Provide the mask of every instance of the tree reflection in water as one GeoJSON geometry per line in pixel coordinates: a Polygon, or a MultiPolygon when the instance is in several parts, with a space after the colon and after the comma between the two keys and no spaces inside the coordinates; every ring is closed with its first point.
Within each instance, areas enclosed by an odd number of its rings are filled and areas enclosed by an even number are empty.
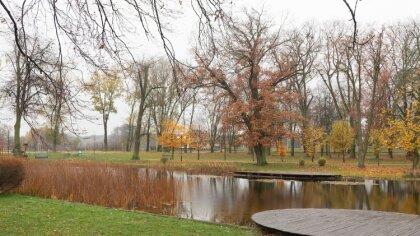
{"type": "Polygon", "coordinates": [[[246,225],[251,223],[250,217],[254,213],[265,210],[289,208],[333,208],[356,209],[388,211],[416,214],[420,214],[420,181],[410,181],[366,180],[364,185],[343,185],[325,184],[317,182],[283,181],[255,181],[230,177],[223,177],[199,175],[190,175],[180,172],[174,172],[167,175],[178,181],[179,191],[177,198],[177,204],[173,206],[173,213],[179,217],[218,222],[246,225]]]}

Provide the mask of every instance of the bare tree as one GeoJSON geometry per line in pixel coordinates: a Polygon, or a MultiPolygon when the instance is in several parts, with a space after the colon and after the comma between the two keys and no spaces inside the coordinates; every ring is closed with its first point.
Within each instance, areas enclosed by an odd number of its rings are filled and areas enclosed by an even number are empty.
{"type": "Polygon", "coordinates": [[[216,91],[218,90],[214,87],[210,88],[208,88],[212,91],[208,93],[210,95],[206,101],[208,101],[204,105],[209,136],[209,140],[210,152],[213,153],[215,149],[215,145],[219,135],[219,131],[221,123],[222,111],[222,106],[223,102],[221,101],[216,101],[215,98],[220,95],[218,95],[216,91]]]}
{"type": "MultiPolygon", "coordinates": [[[[319,38],[314,27],[309,25],[304,27],[298,31],[296,29],[291,33],[289,45],[290,55],[293,59],[292,59],[296,64],[296,68],[297,73],[291,78],[290,83],[291,87],[297,94],[297,106],[301,116],[302,116],[302,122],[301,129],[304,130],[307,128],[310,121],[310,107],[313,100],[313,95],[312,95],[308,84],[311,82],[315,75],[314,70],[314,65],[320,46],[319,38]]],[[[305,142],[304,132],[302,132],[302,141],[305,142]]]]}
{"type": "MultiPolygon", "coordinates": [[[[14,109],[15,114],[14,137],[14,144],[13,153],[16,155],[21,155],[22,151],[21,147],[20,136],[21,123],[23,119],[31,126],[31,117],[37,114],[41,114],[41,110],[43,102],[43,97],[45,96],[48,86],[37,71],[33,63],[15,47],[13,53],[8,55],[9,60],[13,67],[14,74],[13,77],[6,81],[2,88],[4,94],[7,94],[8,98],[12,100],[11,104],[14,109]]],[[[37,64],[42,65],[48,64],[50,44],[42,45],[38,37],[34,38],[28,38],[22,39],[23,43],[22,43],[31,57],[37,64]]]]}
{"type": "MultiPolygon", "coordinates": [[[[157,136],[161,135],[164,129],[163,125],[166,120],[173,120],[178,123],[186,109],[194,102],[194,98],[196,98],[196,91],[190,88],[190,84],[183,84],[177,79],[172,76],[170,64],[164,60],[159,60],[154,67],[155,74],[151,79],[151,83],[156,88],[151,91],[151,95],[149,98],[148,103],[150,107],[151,116],[157,136]]],[[[158,151],[162,150],[160,143],[158,146],[158,151]]]]}
{"type": "MultiPolygon", "coordinates": [[[[132,32],[132,17],[125,17],[129,15],[134,16],[136,20],[136,28],[143,31],[146,37],[158,36],[161,40],[163,48],[167,55],[172,66],[172,71],[175,77],[176,72],[175,65],[177,61],[173,47],[166,34],[166,27],[173,17],[179,13],[178,6],[182,5],[182,1],[170,3],[162,0],[121,0],[113,1],[97,0],[93,1],[77,0],[54,1],[44,0],[35,0],[29,1],[23,0],[19,2],[22,12],[32,13],[30,19],[24,20],[19,18],[13,8],[14,4],[7,4],[5,0],[0,0],[0,6],[7,16],[7,21],[11,23],[17,47],[21,54],[29,59],[38,70],[45,74],[44,67],[31,58],[28,52],[18,39],[25,36],[25,30],[32,23],[48,28],[53,28],[56,38],[58,61],[62,62],[65,43],[70,43],[74,51],[88,63],[98,68],[106,68],[106,64],[96,55],[104,53],[115,62],[123,66],[127,60],[131,61],[135,59],[132,50],[125,35],[128,32],[132,32]],[[53,19],[52,26],[45,22],[43,17],[53,19]],[[21,23],[22,31],[18,27],[19,22],[21,23]]],[[[224,0],[193,0],[190,5],[194,10],[199,20],[199,34],[213,31],[213,23],[224,17],[224,0]]],[[[53,80],[49,76],[45,75],[44,79],[53,80]]]]}
{"type": "Polygon", "coordinates": [[[150,86],[150,72],[153,62],[151,61],[145,61],[139,64],[134,64],[132,69],[135,74],[135,84],[138,88],[139,94],[139,99],[137,119],[136,126],[134,134],[134,147],[132,159],[135,160],[139,160],[140,158],[139,151],[140,153],[140,143],[143,117],[145,112],[147,103],[146,104],[147,99],[153,89],[150,86]]]}

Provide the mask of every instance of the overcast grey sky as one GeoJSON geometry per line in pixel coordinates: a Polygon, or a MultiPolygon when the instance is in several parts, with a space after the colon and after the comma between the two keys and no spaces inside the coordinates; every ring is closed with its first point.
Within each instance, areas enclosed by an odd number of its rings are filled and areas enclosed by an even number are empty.
{"type": "MultiPolygon", "coordinates": [[[[316,25],[322,24],[327,21],[340,20],[346,21],[351,25],[349,13],[342,0],[236,0],[232,0],[232,11],[237,12],[244,8],[249,8],[263,9],[267,18],[271,18],[274,24],[281,24],[286,16],[290,24],[298,25],[306,22],[310,22],[316,25]]],[[[360,24],[370,24],[379,25],[420,18],[420,0],[362,0],[359,4],[357,12],[357,19],[360,24]]],[[[189,1],[184,1],[183,6],[181,8],[182,14],[174,19],[171,26],[172,32],[169,37],[174,46],[176,54],[179,58],[186,60],[189,58],[189,53],[194,42],[194,35],[196,23],[196,18],[193,12],[188,6],[189,1]]],[[[140,51],[144,55],[139,55],[139,59],[143,56],[164,55],[160,40],[145,41],[141,43],[140,51]]],[[[118,104],[118,114],[111,114],[109,125],[109,130],[124,123],[128,115],[128,108],[121,100],[118,104]]],[[[97,125],[86,121],[80,121],[80,129],[86,130],[90,134],[94,134],[99,135],[103,134],[103,129],[99,121],[97,125]]],[[[6,107],[0,110],[0,123],[9,125],[11,128],[14,124],[13,115],[10,108],[6,107]],[[3,119],[9,118],[8,122],[3,119]]],[[[0,39],[1,48],[6,48],[10,43],[0,39]]],[[[22,136],[28,129],[27,125],[23,125],[22,136]]],[[[0,62],[4,68],[4,57],[2,54],[0,62]]],[[[90,114],[97,114],[98,119],[101,116],[95,112],[90,114]]],[[[353,0],[348,0],[353,4],[353,0]]],[[[0,53],[5,51],[0,49],[0,53]]]]}

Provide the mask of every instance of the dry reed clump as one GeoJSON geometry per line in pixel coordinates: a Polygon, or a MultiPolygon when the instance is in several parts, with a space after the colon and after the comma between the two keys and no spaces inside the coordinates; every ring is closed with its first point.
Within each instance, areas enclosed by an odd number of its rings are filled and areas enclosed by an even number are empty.
{"type": "Polygon", "coordinates": [[[175,181],[158,172],[152,172],[141,170],[137,168],[124,165],[114,165],[88,162],[72,161],[33,160],[25,162],[24,165],[27,173],[27,177],[16,191],[17,193],[42,197],[47,198],[59,199],[118,208],[133,209],[137,209],[168,214],[172,214],[176,199],[177,193],[177,186],[175,181]]]}
{"type": "Polygon", "coordinates": [[[229,175],[238,170],[238,168],[232,165],[224,163],[214,162],[209,162],[204,164],[202,163],[198,163],[195,166],[193,162],[185,163],[176,163],[170,162],[167,164],[154,167],[154,168],[163,170],[174,171],[184,171],[188,174],[194,174],[215,175],[220,176],[229,175]]]}
{"type": "Polygon", "coordinates": [[[0,159],[0,194],[8,191],[19,186],[23,180],[25,176],[25,172],[24,167],[21,160],[14,158],[4,158],[0,159]]]}

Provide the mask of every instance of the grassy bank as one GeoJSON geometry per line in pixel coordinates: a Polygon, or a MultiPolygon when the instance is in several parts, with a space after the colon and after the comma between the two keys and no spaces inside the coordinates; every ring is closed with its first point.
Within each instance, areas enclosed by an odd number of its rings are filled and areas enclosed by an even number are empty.
{"type": "Polygon", "coordinates": [[[152,214],[140,212],[127,211],[55,200],[50,200],[32,197],[17,195],[0,195],[0,234],[3,235],[251,235],[255,232],[248,228],[213,224],[195,221],[179,219],[174,217],[160,216],[152,214]]]}
{"type": "MultiPolygon", "coordinates": [[[[310,158],[306,158],[302,153],[296,153],[294,157],[288,157],[283,161],[277,156],[270,156],[267,158],[269,165],[260,167],[255,165],[251,155],[243,152],[237,153],[227,153],[225,161],[224,153],[202,153],[198,161],[196,153],[183,153],[182,162],[180,152],[175,153],[175,159],[168,162],[164,168],[175,170],[181,170],[194,173],[222,175],[237,170],[263,170],[286,171],[319,172],[328,172],[340,174],[345,176],[380,179],[401,179],[406,171],[410,170],[411,166],[411,162],[405,159],[404,153],[396,153],[393,159],[388,158],[386,152],[381,155],[381,161],[379,167],[376,161],[366,161],[366,168],[362,169],[357,167],[357,160],[347,158],[344,164],[340,157],[327,158],[327,164],[323,167],[319,167],[316,161],[312,163],[310,158]],[[305,166],[297,166],[300,159],[305,160],[305,166]]],[[[119,163],[149,167],[163,167],[159,160],[163,153],[153,152],[142,152],[140,161],[131,161],[131,153],[127,152],[96,152],[85,152],[79,157],[68,156],[62,153],[48,153],[50,159],[69,159],[76,158],[81,160],[102,161],[106,162],[119,163]]],[[[372,155],[368,155],[367,159],[372,158],[372,155]]],[[[29,157],[33,157],[32,153],[29,157]]]]}

